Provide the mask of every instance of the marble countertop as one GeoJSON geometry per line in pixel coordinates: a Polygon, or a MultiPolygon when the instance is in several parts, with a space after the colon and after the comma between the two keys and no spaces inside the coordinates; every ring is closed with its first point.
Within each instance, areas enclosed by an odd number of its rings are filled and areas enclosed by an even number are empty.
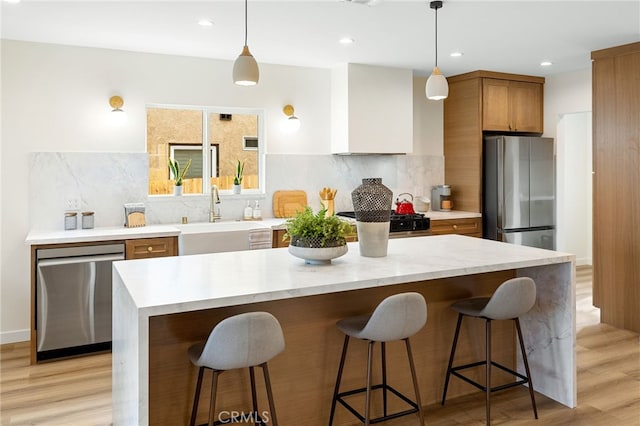
{"type": "MultiPolygon", "coordinates": [[[[178,236],[181,232],[178,226],[170,224],[163,225],[149,225],[141,227],[129,228],[116,226],[112,227],[104,227],[89,229],[38,231],[30,231],[24,242],[29,245],[54,244],[84,242],[104,241],[143,238],[178,236]]],[[[436,211],[425,212],[425,216],[435,220],[471,218],[481,217],[480,213],[457,211],[446,212],[436,211]]],[[[258,221],[250,221],[257,225],[271,228],[275,230],[284,230],[287,218],[264,218],[258,221]]],[[[223,221],[219,223],[225,223],[233,221],[223,221]]]]}
{"type": "Polygon", "coordinates": [[[458,211],[432,211],[424,212],[425,216],[433,220],[461,219],[470,218],[477,218],[482,217],[481,213],[474,212],[458,211]]]}
{"type": "MultiPolygon", "coordinates": [[[[88,229],[64,230],[42,231],[31,231],[25,239],[25,243],[29,245],[54,244],[70,243],[120,240],[142,238],[148,238],[178,236],[181,232],[180,225],[167,224],[165,225],[148,225],[141,227],[128,228],[119,226],[88,229]]],[[[284,224],[287,219],[271,218],[257,221],[247,221],[256,224],[256,227],[266,227],[274,229],[284,229],[284,224]]],[[[240,221],[222,221],[217,223],[231,223],[240,221]]],[[[208,224],[207,221],[202,224],[208,224]]],[[[215,226],[215,223],[210,226],[215,226]]]]}
{"type": "Polygon", "coordinates": [[[575,255],[457,235],[443,235],[389,240],[388,256],[380,258],[360,257],[358,243],[349,243],[349,252],[328,265],[306,265],[304,261],[289,254],[287,248],[135,260],[114,262],[114,270],[130,295],[140,315],[149,316],[281,299],[323,294],[409,282],[575,261],[575,255]]]}
{"type": "Polygon", "coordinates": [[[47,244],[52,244],[119,240],[141,238],[150,238],[175,236],[179,235],[180,230],[174,226],[170,225],[148,225],[141,227],[127,228],[122,226],[104,227],[89,229],[63,230],[47,231],[30,231],[26,238],[25,242],[30,245],[47,244]]]}

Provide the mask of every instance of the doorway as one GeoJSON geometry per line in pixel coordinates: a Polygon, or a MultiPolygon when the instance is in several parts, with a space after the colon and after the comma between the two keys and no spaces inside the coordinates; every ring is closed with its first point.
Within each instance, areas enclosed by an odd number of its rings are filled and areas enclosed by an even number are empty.
{"type": "Polygon", "coordinates": [[[562,115],[557,128],[557,150],[556,154],[557,162],[557,250],[576,254],[576,265],[592,265],[592,112],[586,112],[568,113],[562,115]]]}

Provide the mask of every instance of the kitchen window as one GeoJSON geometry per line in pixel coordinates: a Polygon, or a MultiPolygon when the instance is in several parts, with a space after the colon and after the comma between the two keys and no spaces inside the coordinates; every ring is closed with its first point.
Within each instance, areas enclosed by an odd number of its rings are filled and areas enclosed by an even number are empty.
{"type": "Polygon", "coordinates": [[[148,105],[147,110],[147,128],[146,143],[149,156],[149,195],[173,194],[173,177],[168,166],[168,158],[177,159],[182,170],[191,159],[191,165],[183,182],[184,194],[208,194],[213,184],[223,191],[231,191],[236,167],[238,160],[244,163],[243,192],[258,193],[263,191],[264,174],[263,111],[251,109],[162,105],[148,105]]]}

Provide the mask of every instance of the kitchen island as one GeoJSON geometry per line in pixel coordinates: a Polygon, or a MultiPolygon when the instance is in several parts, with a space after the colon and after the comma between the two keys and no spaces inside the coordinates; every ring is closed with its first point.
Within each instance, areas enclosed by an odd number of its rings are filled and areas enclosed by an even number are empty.
{"type": "MultiPolygon", "coordinates": [[[[192,343],[205,339],[217,322],[228,316],[247,311],[266,310],[275,315],[282,324],[287,349],[269,363],[279,421],[283,425],[326,425],[343,336],[335,327],[335,321],[346,316],[369,312],[386,296],[405,291],[418,291],[425,296],[428,307],[427,325],[411,339],[424,405],[440,399],[456,317],[448,305],[461,298],[490,294],[502,281],[517,276],[531,276],[537,284],[537,300],[533,309],[521,319],[535,390],[571,408],[576,406],[575,315],[575,259],[573,255],[456,235],[389,240],[388,256],[381,258],[360,257],[358,243],[349,243],[349,252],[329,265],[311,266],[290,255],[286,248],[114,262],[113,283],[113,417],[115,425],[185,424],[189,417],[197,373],[185,353],[192,343]]],[[[221,376],[218,410],[249,410],[248,373],[233,370],[221,376]]],[[[482,321],[466,321],[455,360],[484,360],[484,327],[482,321]]],[[[499,321],[493,326],[495,358],[522,370],[515,347],[514,332],[509,321],[499,321]]],[[[401,344],[388,344],[389,381],[398,389],[411,395],[411,382],[401,344]]],[[[353,341],[343,380],[344,389],[363,386],[366,346],[353,341]]],[[[478,391],[462,381],[452,381],[449,391],[450,398],[478,391]]],[[[352,424],[352,415],[339,408],[334,424],[352,424]]],[[[207,403],[201,405],[200,419],[206,418],[207,403]]],[[[522,418],[529,419],[531,411],[525,411],[522,418]]],[[[202,401],[207,401],[208,393],[203,391],[202,401]]]]}

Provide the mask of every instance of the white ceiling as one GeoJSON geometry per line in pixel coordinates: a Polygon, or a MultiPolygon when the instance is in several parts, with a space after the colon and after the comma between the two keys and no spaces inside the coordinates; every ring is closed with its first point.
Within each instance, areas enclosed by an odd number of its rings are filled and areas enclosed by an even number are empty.
{"type": "MultiPolygon", "coordinates": [[[[449,75],[481,69],[536,75],[551,75],[590,67],[590,51],[640,41],[640,0],[612,1],[478,1],[446,0],[438,13],[438,62],[442,72],[449,75]],[[461,58],[452,58],[448,55],[456,49],[465,53],[461,58]],[[552,61],[554,66],[543,68],[538,64],[544,60],[552,61]]],[[[277,1],[251,0],[248,4],[249,23],[248,46],[258,62],[310,67],[327,67],[348,62],[414,69],[415,75],[428,75],[434,64],[434,12],[427,1],[373,0],[372,5],[359,4],[362,0],[277,1]],[[356,43],[346,46],[338,44],[338,39],[344,36],[354,37],[356,43]]],[[[1,34],[3,39],[19,40],[233,60],[241,51],[244,35],[244,4],[243,0],[221,1],[81,1],[24,0],[17,4],[2,3],[1,34]],[[196,24],[201,18],[212,19],[214,26],[206,28],[196,24]]]]}

